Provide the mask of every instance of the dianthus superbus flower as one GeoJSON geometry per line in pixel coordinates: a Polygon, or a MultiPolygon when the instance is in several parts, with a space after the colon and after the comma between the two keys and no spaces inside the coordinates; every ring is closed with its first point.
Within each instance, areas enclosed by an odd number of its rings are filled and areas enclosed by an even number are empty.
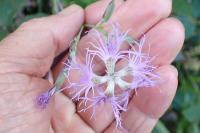
{"type": "Polygon", "coordinates": [[[113,112],[114,117],[116,121],[116,127],[122,127],[121,118],[121,113],[127,110],[129,100],[129,96],[131,91],[141,87],[151,87],[155,85],[155,80],[158,76],[154,72],[155,68],[151,63],[153,59],[147,54],[142,52],[143,47],[145,42],[145,37],[142,37],[140,41],[135,41],[134,40],[132,44],[128,44],[132,47],[138,47],[132,50],[120,50],[120,47],[126,43],[127,33],[122,33],[117,29],[116,25],[112,25],[112,29],[111,33],[107,36],[103,36],[98,30],[93,30],[95,33],[94,37],[96,37],[96,42],[91,43],[92,47],[88,48],[86,58],[86,64],[79,69],[83,71],[82,72],[83,76],[81,81],[85,81],[84,85],[80,82],[73,83],[75,88],[78,88],[78,91],[74,93],[79,96],[79,100],[81,100],[81,103],[85,105],[81,111],[87,111],[87,109],[93,108],[93,112],[90,117],[95,117],[95,109],[101,104],[110,104],[113,112]],[[106,67],[106,72],[103,76],[98,76],[93,72],[93,68],[91,64],[94,64],[93,60],[96,56],[104,62],[106,67]],[[115,71],[116,63],[121,60],[124,60],[128,63],[125,67],[118,71],[115,71]],[[127,76],[131,76],[131,80],[129,82],[124,79],[127,76]],[[120,88],[122,92],[118,93],[120,91],[116,91],[117,84],[120,88]],[[90,90],[94,94],[89,96],[88,95],[90,90]],[[84,94],[80,95],[79,91],[83,91],[84,89],[84,94]],[[98,92],[95,96],[94,91],[98,92]],[[100,87],[98,87],[102,84],[105,84],[100,87]],[[103,89],[102,86],[106,86],[103,89]],[[91,56],[93,58],[88,58],[91,56]]]}
{"type": "MultiPolygon", "coordinates": [[[[128,32],[121,32],[116,24],[113,24],[110,33],[105,35],[96,29],[92,29],[92,34],[95,41],[90,42],[91,46],[92,47],[86,48],[86,55],[84,63],[80,63],[74,58],[65,63],[65,69],[64,67],[65,74],[68,84],[65,88],[70,88],[70,90],[73,94],[71,100],[80,101],[85,107],[79,111],[86,111],[91,108],[93,109],[93,113],[91,115],[92,118],[95,117],[95,111],[98,106],[102,104],[109,104],[113,112],[117,127],[122,127],[122,122],[121,113],[127,111],[128,107],[130,93],[141,87],[151,87],[155,85],[155,79],[159,77],[154,72],[156,68],[151,63],[153,59],[149,55],[148,53],[143,53],[143,47],[145,43],[145,37],[143,37],[138,41],[133,40],[132,42],[128,42],[132,49],[128,50],[123,50],[119,49],[124,45],[127,45],[127,38],[131,39],[128,35],[128,32]],[[105,67],[106,65],[106,70],[104,75],[97,75],[94,70],[94,66],[100,64],[94,64],[93,59],[94,61],[95,57],[97,57],[104,62],[105,67]],[[123,60],[127,62],[126,66],[117,71],[115,68],[118,61],[123,60]],[[128,75],[131,80],[127,81],[125,79],[128,75]],[[73,79],[74,74],[76,74],[77,79],[73,79]],[[116,86],[120,87],[117,91],[116,86]],[[95,92],[99,92],[96,95],[95,92]],[[93,95],[89,95],[90,92],[93,95]]],[[[51,93],[47,92],[39,97],[38,104],[43,106],[47,104],[51,93]]]]}
{"type": "MultiPolygon", "coordinates": [[[[111,28],[109,32],[105,32],[103,29],[99,30],[103,26],[98,24],[89,32],[87,32],[94,40],[88,43],[92,46],[86,48],[85,62],[81,63],[77,60],[76,53],[78,41],[80,39],[81,33],[75,38],[71,47],[70,54],[70,58],[65,64],[65,66],[54,87],[45,93],[38,97],[38,105],[44,107],[49,103],[49,98],[59,91],[69,88],[72,93],[72,100],[79,101],[83,108],[79,111],[83,112],[88,110],[92,108],[93,112],[91,115],[92,118],[95,117],[95,111],[98,106],[102,104],[109,104],[113,112],[114,117],[116,122],[116,127],[122,127],[122,122],[121,113],[127,111],[130,95],[139,88],[144,87],[151,87],[156,84],[156,80],[159,76],[155,72],[156,67],[152,65],[152,61],[154,58],[150,57],[148,53],[143,52],[143,48],[145,44],[145,35],[138,41],[129,36],[128,32],[124,32],[120,30],[120,25],[116,24],[111,24],[111,28]],[[105,72],[100,75],[95,74],[94,65],[100,65],[105,66],[105,72]],[[127,63],[124,67],[116,71],[116,66],[118,62],[122,60],[127,63]],[[67,79],[67,86],[60,88],[62,83],[64,82],[63,75],[65,75],[65,79],[67,79]],[[105,64],[95,64],[94,61],[97,58],[105,64]],[[131,48],[124,51],[124,45],[125,45],[131,48]],[[127,77],[130,80],[126,80],[127,77]]],[[[109,15],[109,10],[105,13],[109,15]]],[[[111,3],[110,7],[113,8],[111,3]]]]}

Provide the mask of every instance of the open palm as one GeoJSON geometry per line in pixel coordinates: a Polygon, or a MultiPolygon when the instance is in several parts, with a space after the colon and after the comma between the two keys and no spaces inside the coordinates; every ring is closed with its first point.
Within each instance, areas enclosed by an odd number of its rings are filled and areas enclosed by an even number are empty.
{"type": "MultiPolygon", "coordinates": [[[[53,85],[43,78],[49,70],[54,60],[54,58],[69,48],[69,43],[77,33],[84,21],[91,24],[95,24],[100,20],[110,0],[101,0],[86,8],[84,12],[80,7],[74,5],[64,10],[59,14],[48,17],[32,20],[21,25],[17,30],[2,41],[0,47],[0,102],[0,132],[33,132],[42,133],[46,132],[69,133],[92,133],[97,132],[114,133],[150,133],[158,120],[168,108],[175,94],[177,86],[177,71],[174,67],[170,65],[180,50],[184,40],[184,29],[181,23],[174,18],[167,18],[171,11],[171,0],[130,0],[124,1],[120,0],[116,0],[116,7],[114,13],[111,18],[110,22],[118,22],[121,26],[123,30],[130,30],[130,35],[137,38],[146,33],[146,43],[151,47],[150,56],[157,56],[153,62],[155,66],[158,66],[157,72],[161,77],[158,82],[156,87],[152,88],[140,88],[137,94],[130,101],[127,112],[122,113],[122,124],[125,129],[116,129],[113,114],[109,107],[103,106],[97,108],[97,112],[96,119],[90,119],[91,111],[83,112],[77,112],[81,107],[76,105],[80,103],[74,103],[70,100],[68,90],[61,94],[56,95],[45,110],[36,107],[34,102],[36,97],[53,85]]],[[[78,48],[78,58],[82,61],[85,53],[84,50],[88,45],[88,41],[89,37],[85,36],[81,41],[78,48]]],[[[62,63],[60,63],[53,69],[54,77],[57,76],[62,67],[62,63]]],[[[100,73],[103,68],[99,64],[98,69],[100,73]]],[[[118,67],[122,66],[124,62],[119,62],[118,67]]]]}

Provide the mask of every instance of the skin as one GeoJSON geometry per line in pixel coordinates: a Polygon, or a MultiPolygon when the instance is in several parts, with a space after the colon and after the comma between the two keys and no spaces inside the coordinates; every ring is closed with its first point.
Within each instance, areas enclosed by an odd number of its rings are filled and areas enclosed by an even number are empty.
{"type": "MultiPolygon", "coordinates": [[[[49,70],[55,58],[69,47],[69,43],[77,33],[80,27],[84,21],[94,24],[99,21],[109,1],[107,0],[101,0],[88,7],[84,10],[75,5],[70,6],[57,15],[32,20],[23,24],[14,32],[0,42],[0,95],[0,132],[21,132],[30,132],[44,133],[48,132],[63,133],[73,132],[78,133],[98,133],[102,132],[109,133],[147,133],[151,132],[157,121],[169,107],[174,97],[177,87],[177,79],[178,73],[175,67],[170,65],[180,50],[184,41],[184,29],[181,23],[175,18],[168,17],[171,11],[171,0],[128,0],[126,1],[116,0],[116,8],[110,22],[117,22],[121,25],[123,30],[131,30],[130,35],[138,39],[144,32],[147,38],[146,43],[151,46],[150,55],[157,57],[152,64],[158,66],[157,73],[161,75],[158,84],[153,88],[140,88],[137,93],[131,98],[128,111],[122,114],[124,129],[116,129],[115,124],[111,110],[107,106],[97,108],[97,113],[96,120],[90,120],[90,110],[84,113],[80,113],[76,111],[79,107],[70,100],[68,91],[61,93],[52,98],[48,107],[44,110],[37,108],[34,102],[35,98],[43,92],[53,85],[49,81],[42,78],[49,70]],[[102,113],[102,108],[106,114],[102,113]]],[[[81,40],[78,49],[78,58],[82,61],[85,53],[82,49],[86,48],[87,36],[81,40]]],[[[60,62],[53,70],[53,76],[56,78],[62,66],[60,62]]],[[[126,63],[122,60],[116,66],[120,67],[126,63]]],[[[98,72],[102,70],[103,66],[98,66],[98,72]]],[[[144,52],[148,50],[148,48],[144,48],[144,52]]]]}

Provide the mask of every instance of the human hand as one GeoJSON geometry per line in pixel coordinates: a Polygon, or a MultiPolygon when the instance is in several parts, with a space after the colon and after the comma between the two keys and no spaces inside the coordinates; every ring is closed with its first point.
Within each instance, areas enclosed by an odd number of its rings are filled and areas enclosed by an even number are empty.
{"type": "MultiPolygon", "coordinates": [[[[1,94],[0,103],[0,114],[1,118],[0,131],[5,132],[48,132],[51,126],[54,132],[73,132],[80,133],[105,132],[120,132],[139,133],[150,132],[159,118],[166,110],[169,106],[174,96],[177,85],[177,72],[175,68],[169,65],[177,55],[182,46],[184,37],[184,31],[182,25],[175,18],[165,18],[169,15],[171,8],[171,0],[155,1],[154,2],[142,0],[138,1],[129,0],[125,2],[118,1],[116,10],[110,21],[118,21],[124,30],[132,29],[130,34],[136,38],[145,33],[147,38],[146,42],[152,47],[150,53],[152,56],[157,55],[153,63],[159,67],[157,71],[161,76],[161,80],[155,88],[149,89],[139,89],[138,94],[133,97],[130,102],[128,111],[122,114],[123,120],[123,132],[119,129],[115,129],[112,112],[107,107],[103,110],[108,114],[109,118],[105,117],[104,113],[101,113],[102,108],[97,108],[97,113],[96,120],[90,120],[91,111],[80,113],[76,113],[76,107],[66,95],[68,95],[67,91],[63,94],[59,94],[55,96],[55,101],[52,99],[46,110],[41,110],[34,106],[34,101],[36,97],[50,87],[50,83],[42,78],[49,70],[54,58],[66,49],[70,41],[78,31],[84,19],[83,11],[79,8],[74,6],[65,10],[59,15],[33,20],[24,24],[15,32],[1,42],[0,49],[0,58],[1,62],[0,77],[1,94]]],[[[85,11],[86,22],[94,24],[99,21],[108,3],[108,0],[103,0],[89,6],[85,11]]],[[[79,45],[78,57],[84,57],[84,51],[80,51],[86,47],[87,37],[82,39],[79,45]]],[[[55,78],[62,66],[60,63],[54,70],[55,78]]],[[[99,65],[99,70],[102,68],[99,65]]]]}

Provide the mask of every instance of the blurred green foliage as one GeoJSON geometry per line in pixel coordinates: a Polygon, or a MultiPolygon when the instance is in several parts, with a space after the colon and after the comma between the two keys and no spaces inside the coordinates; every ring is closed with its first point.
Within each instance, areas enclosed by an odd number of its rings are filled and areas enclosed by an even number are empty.
{"type": "Polygon", "coordinates": [[[173,0],[173,15],[177,17],[181,20],[185,27],[186,31],[186,38],[183,49],[176,59],[174,63],[177,67],[179,71],[179,88],[176,95],[175,99],[173,102],[172,106],[162,120],[171,132],[180,133],[200,133],[200,75],[200,59],[199,61],[200,53],[200,0],[173,0]],[[173,113],[175,118],[169,120],[169,118],[173,113]]]}
{"type": "MultiPolygon", "coordinates": [[[[174,65],[178,68],[179,72],[179,88],[176,95],[175,99],[172,105],[165,115],[161,119],[158,123],[153,132],[154,133],[200,133],[200,70],[200,9],[200,0],[173,0],[173,11],[172,15],[180,19],[184,25],[186,30],[186,40],[183,48],[181,52],[175,60],[174,65]]],[[[54,13],[58,6],[56,2],[58,0],[0,0],[0,40],[8,34],[16,29],[21,23],[33,18],[44,16],[54,13]]],[[[85,7],[96,0],[63,0],[61,6],[67,6],[75,3],[85,7]]]]}

